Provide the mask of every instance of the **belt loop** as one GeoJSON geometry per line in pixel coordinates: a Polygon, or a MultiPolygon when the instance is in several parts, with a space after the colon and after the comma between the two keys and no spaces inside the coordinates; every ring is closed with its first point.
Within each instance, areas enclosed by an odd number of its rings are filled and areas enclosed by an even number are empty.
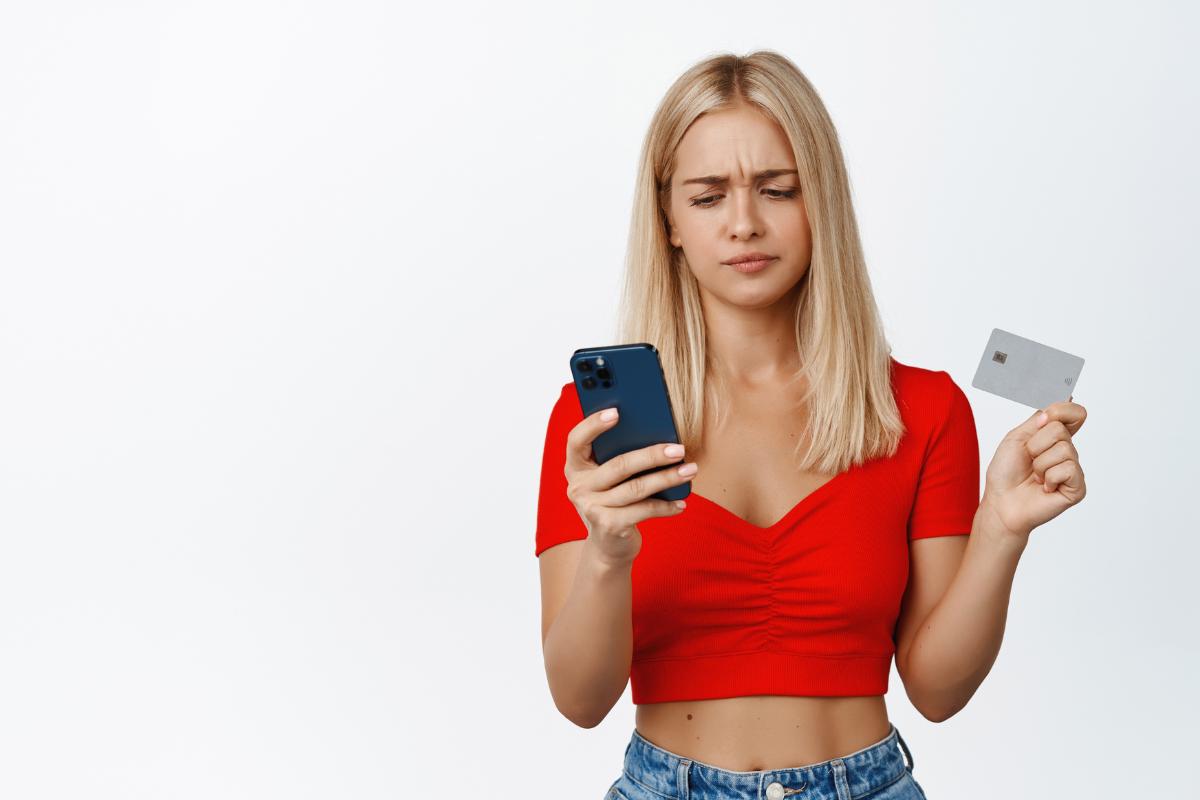
{"type": "Polygon", "coordinates": [[[898,729],[893,724],[893,730],[895,730],[898,742],[903,752],[907,759],[907,770],[912,773],[914,766],[913,758],[907,746],[898,729]]]}
{"type": "Polygon", "coordinates": [[[835,787],[837,792],[838,800],[851,800],[851,793],[847,775],[847,770],[842,759],[836,759],[831,762],[834,775],[834,779],[835,787]]]}
{"type": "Polygon", "coordinates": [[[677,794],[678,800],[689,800],[690,794],[689,777],[689,773],[692,762],[685,760],[681,760],[677,768],[677,794]]]}

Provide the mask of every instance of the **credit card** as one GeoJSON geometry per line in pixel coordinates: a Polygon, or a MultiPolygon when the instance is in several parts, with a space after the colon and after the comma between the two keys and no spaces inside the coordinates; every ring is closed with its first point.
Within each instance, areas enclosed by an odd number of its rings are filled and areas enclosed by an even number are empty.
{"type": "Polygon", "coordinates": [[[1069,400],[1076,388],[1085,359],[996,328],[992,332],[972,383],[974,387],[1040,410],[1053,403],[1069,400]]]}

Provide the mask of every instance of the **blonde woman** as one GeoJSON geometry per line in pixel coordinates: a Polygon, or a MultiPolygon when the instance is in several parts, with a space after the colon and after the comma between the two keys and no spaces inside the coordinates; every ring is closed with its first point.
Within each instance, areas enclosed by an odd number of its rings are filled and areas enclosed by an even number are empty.
{"type": "Polygon", "coordinates": [[[978,441],[969,400],[947,373],[901,364],[890,356],[868,278],[838,137],[819,95],[791,61],[773,52],[711,57],[687,71],[670,88],[653,117],[640,159],[622,306],[621,341],[658,346],[682,444],[651,446],[597,466],[589,443],[621,419],[614,408],[583,417],[573,383],[566,383],[548,421],[536,533],[541,578],[545,669],[555,704],[568,719],[584,728],[599,724],[631,681],[637,726],[609,797],[636,800],[735,798],[923,798],[913,775],[913,758],[889,719],[884,699],[892,657],[911,703],[930,721],[946,720],[965,706],[989,671],[1000,648],[1014,573],[1031,531],[1084,498],[1084,478],[1072,439],[1087,414],[1074,402],[1054,403],[1007,434],[988,468],[980,499],[978,441]],[[656,491],[689,481],[693,491],[685,502],[649,499],[656,491]],[[626,479],[652,466],[676,465],[634,480],[626,479]]]}

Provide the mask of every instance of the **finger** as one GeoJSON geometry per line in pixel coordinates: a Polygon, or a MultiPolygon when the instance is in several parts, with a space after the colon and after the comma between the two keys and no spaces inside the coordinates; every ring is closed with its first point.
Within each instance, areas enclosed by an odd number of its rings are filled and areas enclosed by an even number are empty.
{"type": "Polygon", "coordinates": [[[1015,437],[1020,441],[1026,441],[1041,429],[1042,423],[1038,422],[1040,416],[1043,412],[1040,410],[1036,410],[1023,422],[1006,435],[1006,439],[1015,437]]]}
{"type": "Polygon", "coordinates": [[[603,492],[627,480],[637,474],[656,467],[679,462],[683,459],[685,451],[683,445],[665,443],[650,446],[621,454],[611,459],[583,478],[583,485],[592,491],[603,492]]]}
{"type": "Polygon", "coordinates": [[[1072,442],[1071,434],[1068,429],[1063,423],[1051,420],[1044,425],[1025,442],[1024,446],[1031,459],[1036,459],[1060,442],[1072,442]]]}
{"type": "Polygon", "coordinates": [[[1032,467],[1035,477],[1044,484],[1047,471],[1058,464],[1068,461],[1079,461],[1079,456],[1072,443],[1064,440],[1060,440],[1035,458],[1032,467]]]}
{"type": "Polygon", "coordinates": [[[652,498],[616,509],[612,509],[615,519],[615,525],[621,528],[634,525],[651,518],[673,516],[683,512],[686,505],[685,501],[670,501],[652,498]],[[683,507],[677,504],[683,502],[683,507]]]}
{"type": "Polygon", "coordinates": [[[571,473],[595,468],[596,463],[593,457],[591,444],[598,436],[618,423],[618,412],[615,408],[599,410],[587,417],[575,426],[568,434],[565,470],[569,477],[571,473]]]}
{"type": "Polygon", "coordinates": [[[1058,402],[1048,405],[1041,414],[1034,417],[1034,426],[1039,429],[1054,421],[1061,422],[1072,435],[1082,427],[1087,416],[1086,410],[1083,406],[1069,402],[1058,402]]]}
{"type": "Polygon", "coordinates": [[[603,493],[604,504],[612,507],[627,506],[635,503],[665,489],[682,484],[692,479],[698,471],[698,465],[693,462],[672,466],[642,475],[636,475],[603,493]]]}
{"type": "Polygon", "coordinates": [[[1056,491],[1061,485],[1076,490],[1082,489],[1083,476],[1082,471],[1077,462],[1069,460],[1055,465],[1046,471],[1046,479],[1042,489],[1047,492],[1056,491]]]}

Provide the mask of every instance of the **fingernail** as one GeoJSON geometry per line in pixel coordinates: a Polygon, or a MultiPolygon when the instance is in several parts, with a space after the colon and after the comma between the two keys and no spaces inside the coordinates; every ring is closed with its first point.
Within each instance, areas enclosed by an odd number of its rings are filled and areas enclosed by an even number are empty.
{"type": "Polygon", "coordinates": [[[667,457],[680,457],[684,455],[685,450],[684,446],[677,444],[671,444],[666,447],[664,452],[667,457]]]}
{"type": "Polygon", "coordinates": [[[680,466],[677,473],[681,476],[690,476],[695,474],[698,470],[698,465],[693,462],[680,466]]]}
{"type": "Polygon", "coordinates": [[[1039,427],[1043,425],[1047,422],[1048,418],[1048,414],[1043,413],[1037,418],[1036,422],[1039,427]]]}
{"type": "Polygon", "coordinates": [[[599,419],[603,422],[608,422],[617,418],[618,414],[618,410],[614,408],[612,409],[608,409],[602,412],[599,419]]]}
{"type": "Polygon", "coordinates": [[[680,509],[682,509],[686,508],[686,503],[682,500],[677,500],[679,501],[675,501],[675,505],[680,509]]]}

